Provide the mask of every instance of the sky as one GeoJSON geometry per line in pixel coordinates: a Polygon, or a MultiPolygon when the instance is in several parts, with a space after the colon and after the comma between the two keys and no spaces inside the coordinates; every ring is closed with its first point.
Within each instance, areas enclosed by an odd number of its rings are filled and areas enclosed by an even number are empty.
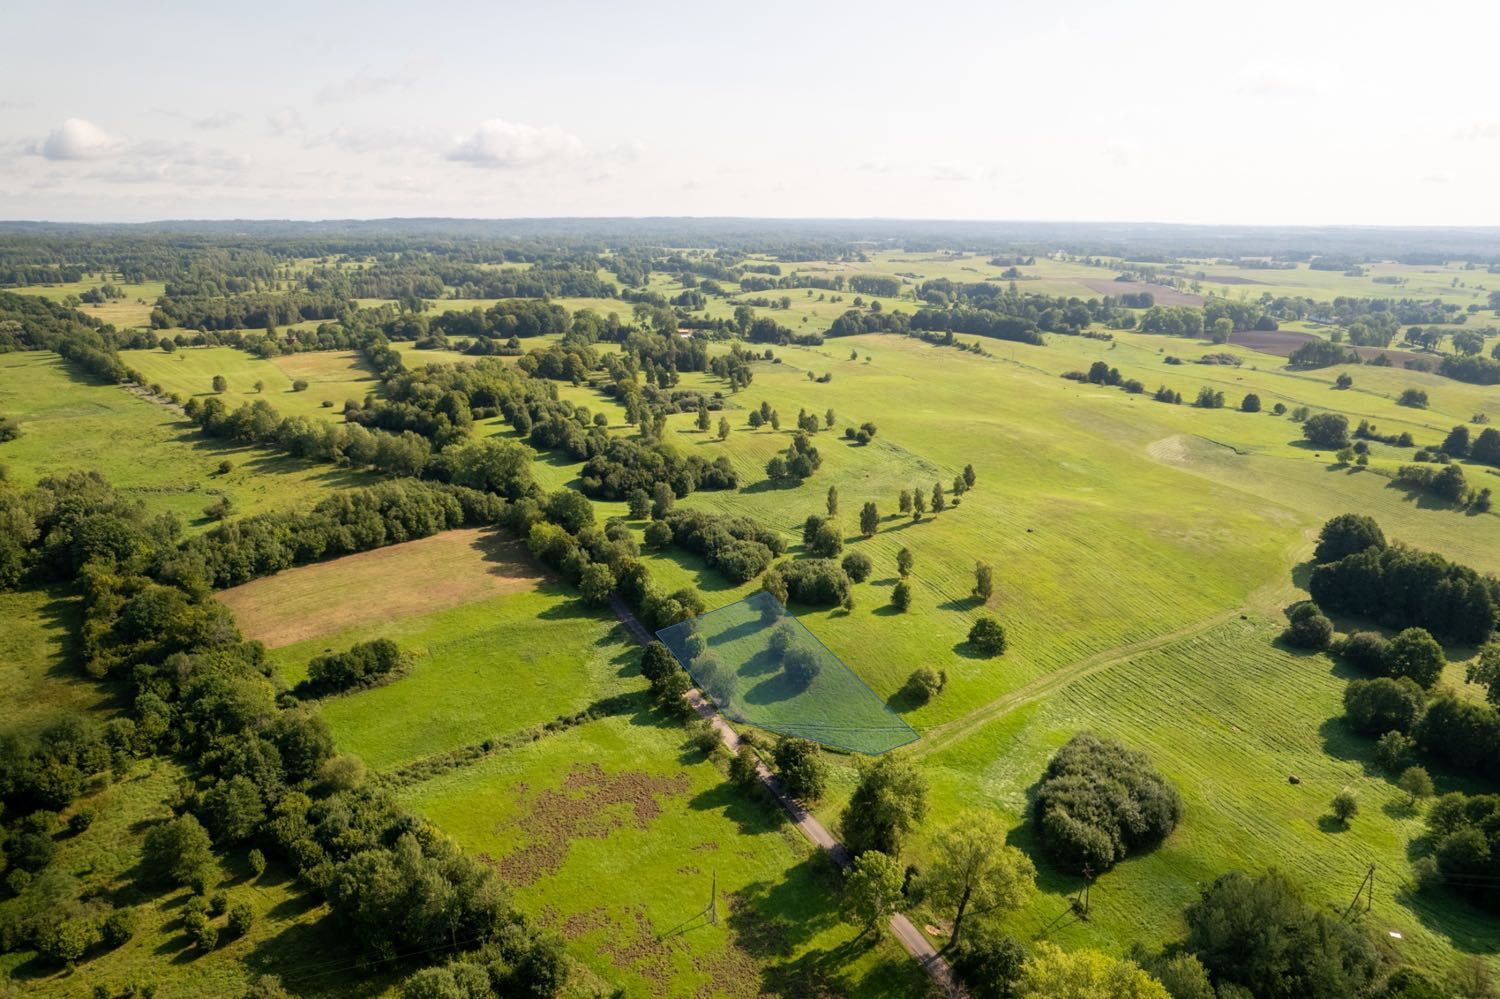
{"type": "Polygon", "coordinates": [[[1135,221],[1246,224],[1500,225],[1500,89],[1494,69],[1500,5],[1491,0],[1436,2],[1055,0],[1044,3],[703,3],[447,2],[77,3],[58,0],[6,10],[7,57],[0,64],[0,220],[121,221],[198,218],[709,216],[1135,221]]]}

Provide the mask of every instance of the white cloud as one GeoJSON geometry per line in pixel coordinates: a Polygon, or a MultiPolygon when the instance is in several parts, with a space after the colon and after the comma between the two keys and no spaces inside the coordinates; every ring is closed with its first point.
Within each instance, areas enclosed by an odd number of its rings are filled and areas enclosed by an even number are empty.
{"type": "Polygon", "coordinates": [[[221,111],[199,118],[191,119],[189,123],[192,128],[198,130],[211,130],[223,128],[237,123],[242,117],[239,113],[230,111],[221,111]]]}
{"type": "Polygon", "coordinates": [[[383,75],[374,75],[367,72],[360,72],[352,77],[322,86],[315,95],[315,100],[320,103],[332,103],[357,99],[376,95],[393,90],[407,88],[416,82],[415,77],[406,73],[383,75]]]}
{"type": "Polygon", "coordinates": [[[92,123],[79,118],[69,118],[42,141],[37,150],[44,157],[51,160],[77,160],[98,159],[117,152],[125,145],[124,141],[92,123]]]}
{"type": "Polygon", "coordinates": [[[1453,138],[1457,140],[1471,141],[1493,139],[1500,139],[1500,121],[1476,121],[1466,127],[1458,129],[1453,133],[1453,138]]]}
{"type": "Polygon", "coordinates": [[[1238,92],[1242,95],[1265,99],[1311,98],[1319,96],[1322,91],[1321,85],[1301,67],[1280,63],[1257,63],[1245,66],[1241,71],[1238,92]]]}
{"type": "Polygon", "coordinates": [[[498,119],[485,120],[471,136],[458,138],[446,155],[449,160],[492,168],[519,168],[579,155],[583,148],[581,141],[574,135],[553,127],[539,127],[498,119]]]}

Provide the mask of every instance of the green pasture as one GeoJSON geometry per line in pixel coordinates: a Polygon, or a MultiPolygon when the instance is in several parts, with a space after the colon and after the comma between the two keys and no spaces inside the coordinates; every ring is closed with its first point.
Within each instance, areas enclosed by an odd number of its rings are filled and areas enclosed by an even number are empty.
{"type": "Polygon", "coordinates": [[[272,452],[204,437],[194,425],[162,404],[135,396],[122,386],[93,383],[77,375],[58,356],[49,352],[17,352],[0,355],[0,414],[20,420],[22,432],[18,439],[0,444],[0,461],[15,482],[30,483],[45,476],[81,469],[101,470],[115,486],[142,499],[152,509],[176,514],[191,531],[211,526],[201,511],[222,495],[230,496],[239,515],[294,508],[312,503],[330,491],[373,481],[363,474],[305,462],[272,452]],[[222,460],[233,465],[228,474],[217,471],[222,460]]]}
{"type": "Polygon", "coordinates": [[[695,996],[756,997],[774,988],[784,995],[814,995],[825,982],[854,997],[921,995],[923,973],[889,937],[857,939],[857,929],[839,921],[834,905],[837,877],[774,807],[728,784],[720,770],[685,744],[681,726],[646,710],[643,696],[638,714],[598,720],[495,755],[401,791],[406,804],[437,822],[467,849],[497,863],[524,911],[564,935],[582,967],[576,995],[590,995],[590,977],[607,993],[618,986],[629,996],[695,996]],[[717,924],[705,918],[715,882],[718,889],[717,924]]]}
{"type": "Polygon", "coordinates": [[[409,673],[381,687],[325,699],[322,709],[341,751],[356,754],[375,770],[384,770],[493,738],[501,738],[586,708],[596,700],[636,686],[622,683],[621,676],[635,673],[638,657],[612,613],[586,608],[570,588],[555,582],[414,617],[403,618],[323,636],[273,650],[270,655],[284,681],[292,685],[305,677],[310,658],[377,638],[390,638],[414,659],[409,673]]]}
{"type": "Polygon", "coordinates": [[[126,364],[142,373],[148,384],[159,384],[165,392],[203,401],[216,396],[232,409],[246,402],[265,400],[284,416],[302,415],[343,422],[343,410],[346,400],[362,401],[366,394],[378,390],[379,382],[357,352],[338,351],[297,353],[268,359],[228,346],[180,348],[170,353],[157,350],[130,351],[122,355],[126,364]],[[211,382],[219,374],[225,378],[228,386],[223,393],[214,393],[211,382]],[[299,379],[308,382],[306,390],[295,391],[292,384],[299,379]]]}
{"type": "Polygon", "coordinates": [[[22,286],[11,289],[19,294],[37,295],[60,303],[70,295],[79,295],[109,282],[125,293],[125,297],[97,304],[82,303],[77,307],[79,311],[120,328],[143,328],[149,326],[150,314],[157,301],[164,294],[165,282],[126,283],[111,275],[95,274],[76,282],[41,285],[22,286]]]}

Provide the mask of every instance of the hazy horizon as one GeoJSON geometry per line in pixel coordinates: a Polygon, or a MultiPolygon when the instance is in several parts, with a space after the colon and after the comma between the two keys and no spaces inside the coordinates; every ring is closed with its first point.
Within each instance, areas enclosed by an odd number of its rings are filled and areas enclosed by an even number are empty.
{"type": "Polygon", "coordinates": [[[1216,225],[1500,226],[1492,178],[1500,172],[1500,116],[1489,100],[1488,67],[1500,9],[1468,0],[1444,7],[1445,17],[1414,20],[1393,4],[1270,2],[1253,14],[1164,0],[1130,8],[1080,0],[1039,9],[962,4],[923,18],[896,4],[863,5],[856,11],[772,2],[752,9],[708,9],[672,2],[603,10],[587,5],[263,5],[252,19],[178,3],[124,13],[104,5],[16,10],[12,37],[49,40],[16,52],[0,73],[0,218],[66,222],[137,222],[192,219],[297,220],[408,218],[760,218],[1120,222],[1216,225]]]}

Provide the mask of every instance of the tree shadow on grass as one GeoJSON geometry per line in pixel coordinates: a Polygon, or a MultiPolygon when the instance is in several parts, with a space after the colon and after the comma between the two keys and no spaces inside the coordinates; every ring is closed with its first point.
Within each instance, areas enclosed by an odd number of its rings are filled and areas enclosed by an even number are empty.
{"type": "Polygon", "coordinates": [[[1349,824],[1331,814],[1320,815],[1316,823],[1319,830],[1324,833],[1332,835],[1346,833],[1350,828],[1349,824]]]}
{"type": "Polygon", "coordinates": [[[1492,955],[1500,952],[1500,935],[1494,931],[1495,918],[1493,914],[1475,905],[1451,888],[1442,888],[1420,891],[1407,883],[1396,891],[1395,896],[1398,902],[1407,907],[1428,930],[1451,941],[1457,949],[1471,954],[1492,955]]]}
{"type": "Polygon", "coordinates": [[[738,491],[742,495],[755,495],[767,492],[796,490],[802,483],[798,481],[773,481],[769,479],[763,479],[742,488],[738,491]]]}
{"type": "Polygon", "coordinates": [[[786,815],[769,796],[752,789],[743,789],[726,780],[722,780],[691,798],[687,804],[695,811],[714,811],[735,824],[740,835],[755,835],[773,831],[787,823],[786,815]]]}

